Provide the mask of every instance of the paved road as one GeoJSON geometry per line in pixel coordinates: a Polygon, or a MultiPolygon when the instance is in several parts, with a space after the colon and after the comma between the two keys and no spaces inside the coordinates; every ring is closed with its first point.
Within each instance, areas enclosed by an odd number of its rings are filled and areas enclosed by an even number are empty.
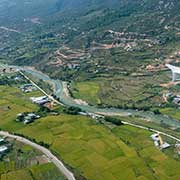
{"type": "Polygon", "coordinates": [[[9,133],[4,131],[0,131],[0,135],[2,136],[6,136],[7,137],[12,138],[18,141],[31,146],[36,149],[40,151],[47,156],[50,160],[50,161],[54,163],[57,167],[65,176],[68,180],[75,180],[75,178],[72,172],[68,170],[62,162],[47,149],[46,148],[39,145],[25,138],[15,135],[13,135],[9,133]]]}

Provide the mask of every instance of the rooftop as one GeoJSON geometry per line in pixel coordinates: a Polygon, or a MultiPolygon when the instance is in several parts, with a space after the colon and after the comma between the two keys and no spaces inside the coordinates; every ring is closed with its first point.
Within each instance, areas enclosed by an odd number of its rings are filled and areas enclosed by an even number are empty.
{"type": "Polygon", "coordinates": [[[0,138],[0,142],[4,142],[4,138],[0,138]]]}
{"type": "Polygon", "coordinates": [[[0,153],[2,153],[6,151],[7,149],[8,151],[8,147],[4,146],[0,146],[0,153]]]}

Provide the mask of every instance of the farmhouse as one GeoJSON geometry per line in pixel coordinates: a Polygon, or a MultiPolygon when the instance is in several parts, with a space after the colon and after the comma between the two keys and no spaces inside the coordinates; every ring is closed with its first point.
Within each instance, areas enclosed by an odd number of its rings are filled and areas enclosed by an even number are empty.
{"type": "Polygon", "coordinates": [[[4,138],[0,138],[0,144],[4,143],[5,141],[5,139],[4,138]]]}
{"type": "Polygon", "coordinates": [[[157,147],[158,147],[162,150],[170,147],[170,144],[166,143],[168,142],[163,142],[162,138],[161,138],[160,134],[156,133],[152,135],[151,136],[152,140],[154,141],[154,145],[157,147]]]}
{"type": "Polygon", "coordinates": [[[180,104],[180,95],[177,95],[173,100],[174,103],[178,105],[180,104]]]}
{"type": "Polygon", "coordinates": [[[26,93],[31,92],[35,90],[36,90],[36,86],[35,88],[32,84],[25,84],[21,86],[20,89],[24,92],[26,93]]]}
{"type": "Polygon", "coordinates": [[[25,113],[21,113],[17,115],[17,117],[16,121],[19,122],[24,122],[24,124],[28,124],[34,121],[35,120],[40,118],[40,116],[35,114],[36,113],[27,113],[29,114],[25,113]]]}

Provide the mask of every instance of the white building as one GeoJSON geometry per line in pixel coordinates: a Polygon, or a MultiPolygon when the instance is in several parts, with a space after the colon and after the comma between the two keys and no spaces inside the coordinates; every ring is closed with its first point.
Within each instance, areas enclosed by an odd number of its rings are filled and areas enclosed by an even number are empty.
{"type": "Polygon", "coordinates": [[[43,96],[39,97],[32,97],[30,98],[33,103],[39,104],[42,105],[40,104],[44,104],[48,102],[49,102],[49,100],[47,96],[43,96]]]}
{"type": "Polygon", "coordinates": [[[156,133],[152,135],[151,136],[151,137],[154,142],[154,144],[155,146],[160,148],[160,150],[165,149],[170,147],[171,145],[166,142],[163,142],[162,138],[161,138],[160,134],[156,133]]]}
{"type": "Polygon", "coordinates": [[[5,139],[4,138],[0,138],[0,143],[6,142],[5,141],[5,139]]]}
{"type": "Polygon", "coordinates": [[[155,141],[159,141],[159,134],[155,133],[156,134],[151,135],[152,140],[155,141]]]}
{"type": "Polygon", "coordinates": [[[6,146],[0,146],[0,154],[1,154],[5,153],[8,149],[8,147],[6,146]]]}

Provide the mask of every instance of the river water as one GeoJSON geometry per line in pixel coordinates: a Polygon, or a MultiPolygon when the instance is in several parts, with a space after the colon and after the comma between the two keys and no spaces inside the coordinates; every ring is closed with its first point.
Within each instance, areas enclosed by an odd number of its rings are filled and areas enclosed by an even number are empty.
{"type": "Polygon", "coordinates": [[[62,103],[69,106],[73,106],[78,107],[85,111],[93,113],[110,114],[120,115],[123,116],[127,116],[129,115],[141,117],[143,119],[147,121],[149,121],[160,124],[162,122],[163,122],[170,126],[174,128],[179,128],[180,126],[180,121],[174,119],[164,115],[155,115],[154,113],[150,112],[139,111],[133,110],[128,110],[113,108],[99,108],[95,106],[86,105],[78,104],[74,101],[74,99],[67,95],[63,90],[63,82],[60,80],[55,80],[51,78],[47,75],[41,72],[37,71],[33,69],[25,68],[26,67],[22,68],[18,67],[18,68],[23,70],[35,77],[39,79],[41,79],[46,82],[50,82],[53,86],[55,90],[54,94],[59,98],[62,103]]]}

